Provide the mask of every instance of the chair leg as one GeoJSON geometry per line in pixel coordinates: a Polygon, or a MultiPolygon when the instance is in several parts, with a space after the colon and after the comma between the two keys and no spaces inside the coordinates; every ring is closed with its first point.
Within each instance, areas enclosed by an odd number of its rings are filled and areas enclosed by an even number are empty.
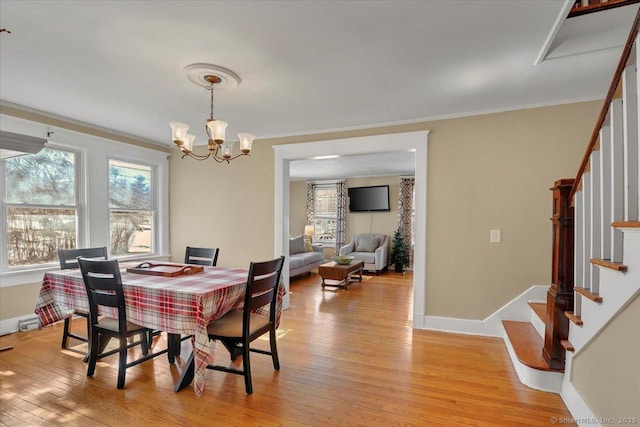
{"type": "Polygon", "coordinates": [[[245,342],[243,345],[243,366],[246,394],[252,394],[252,384],[250,364],[250,355],[249,342],[245,342]]]}
{"type": "Polygon", "coordinates": [[[84,316],[86,321],[87,338],[87,342],[90,342],[91,338],[90,339],[91,329],[91,320],[90,315],[86,315],[88,316],[84,316]]]}
{"type": "Polygon", "coordinates": [[[126,368],[127,352],[127,338],[122,336],[119,340],[120,347],[119,350],[119,360],[118,373],[117,388],[120,389],[124,388],[126,368]]]}
{"type": "Polygon", "coordinates": [[[149,330],[150,331],[145,330],[140,334],[141,344],[141,350],[143,355],[148,355],[150,346],[150,341],[148,341],[151,331],[149,330]]]}
{"type": "Polygon", "coordinates": [[[64,349],[68,348],[70,322],[70,318],[68,317],[64,319],[64,325],[62,341],[61,346],[64,349]]]}
{"type": "Polygon", "coordinates": [[[87,372],[87,376],[90,377],[94,375],[98,356],[99,352],[99,340],[100,334],[94,332],[90,333],[89,356],[87,372]]]}
{"type": "Polygon", "coordinates": [[[175,357],[180,355],[181,343],[181,338],[180,334],[167,333],[167,344],[168,350],[167,354],[169,363],[174,365],[175,361],[175,357]]]}
{"type": "Polygon", "coordinates": [[[274,327],[270,331],[270,345],[273,365],[275,370],[279,370],[280,368],[276,342],[276,332],[274,327]]]}

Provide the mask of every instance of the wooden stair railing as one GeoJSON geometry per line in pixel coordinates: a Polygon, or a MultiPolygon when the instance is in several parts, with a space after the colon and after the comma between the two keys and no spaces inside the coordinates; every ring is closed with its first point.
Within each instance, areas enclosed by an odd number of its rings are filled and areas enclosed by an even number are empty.
{"type": "MultiPolygon", "coordinates": [[[[564,369],[569,331],[569,320],[577,325],[582,325],[579,308],[574,314],[574,279],[575,258],[574,223],[574,203],[576,193],[582,189],[583,174],[588,171],[591,154],[598,149],[600,132],[607,118],[610,106],[622,81],[622,76],[630,57],[640,24],[640,9],[636,15],[606,97],[575,179],[565,179],[556,181],[553,188],[553,215],[551,219],[553,225],[552,280],[547,296],[547,311],[546,315],[544,344],[542,356],[552,369],[564,369]]],[[[597,290],[579,283],[585,289],[578,290],[579,296],[588,292],[590,297],[598,299],[597,290]]],[[[624,265],[609,262],[608,267],[624,271],[624,265]]],[[[636,222],[625,223],[635,227],[636,222]]],[[[598,260],[591,260],[599,265],[598,260]]]]}
{"type": "Polygon", "coordinates": [[[628,5],[640,2],[640,0],[577,0],[567,16],[569,18],[580,16],[591,13],[628,5]]]}
{"type": "Polygon", "coordinates": [[[622,75],[632,51],[633,44],[638,33],[638,29],[640,25],[640,10],[638,10],[618,64],[598,118],[595,125],[588,145],[575,178],[573,186],[569,195],[569,200],[573,201],[575,194],[578,190],[578,188],[581,183],[582,177],[586,169],[592,152],[595,148],[599,138],[599,133],[605,122],[609,110],[609,106],[614,98],[622,77],[622,75]]]}

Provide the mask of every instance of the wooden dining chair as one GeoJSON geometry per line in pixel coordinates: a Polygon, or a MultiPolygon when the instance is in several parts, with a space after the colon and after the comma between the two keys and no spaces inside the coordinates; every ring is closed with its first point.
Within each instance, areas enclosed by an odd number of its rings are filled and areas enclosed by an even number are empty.
{"type": "MultiPolygon", "coordinates": [[[[81,256],[85,258],[101,259],[106,260],[108,257],[106,247],[95,247],[93,248],[71,249],[61,249],[57,251],[61,270],[79,268],[77,258],[81,256]]],[[[70,329],[70,317],[64,318],[64,324],[62,341],[61,345],[63,349],[67,349],[69,345],[69,338],[73,338],[80,341],[88,343],[89,319],[89,312],[78,310],[74,310],[74,314],[85,318],[87,325],[87,336],[83,336],[72,333],[70,329]]]]}
{"type": "Polygon", "coordinates": [[[204,248],[186,246],[185,257],[184,264],[191,264],[207,266],[216,266],[219,252],[219,248],[204,248]]]}
{"type": "Polygon", "coordinates": [[[242,354],[242,361],[243,369],[239,370],[218,365],[208,365],[207,368],[244,376],[246,393],[253,394],[250,364],[250,352],[271,355],[275,371],[280,369],[276,343],[276,308],[280,278],[284,261],[284,255],[274,260],[259,262],[251,262],[249,270],[243,309],[231,311],[213,322],[208,327],[208,336],[210,340],[220,340],[231,353],[233,359],[235,354],[242,354]],[[270,351],[250,347],[250,342],[269,332],[270,351]],[[269,316],[255,313],[256,309],[268,306],[269,316]]]}
{"type": "Polygon", "coordinates": [[[118,260],[101,260],[87,259],[80,257],[78,261],[86,289],[90,311],[90,353],[87,371],[87,377],[94,376],[97,360],[118,351],[119,355],[117,389],[124,388],[126,369],[168,351],[164,350],[153,354],[149,354],[149,345],[147,338],[149,329],[131,322],[127,321],[125,300],[118,260]],[[140,344],[143,356],[127,364],[127,350],[131,347],[140,344]],[[117,318],[103,316],[99,317],[99,307],[110,307],[117,308],[117,318]],[[111,338],[116,338],[119,342],[118,350],[102,352],[111,338]],[[140,340],[132,343],[128,343],[128,338],[140,334],[140,340]]]}

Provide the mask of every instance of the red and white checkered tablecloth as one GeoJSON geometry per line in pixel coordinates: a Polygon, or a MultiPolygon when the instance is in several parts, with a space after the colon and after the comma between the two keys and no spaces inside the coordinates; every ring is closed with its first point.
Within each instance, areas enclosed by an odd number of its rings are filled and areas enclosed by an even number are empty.
{"type": "MultiPolygon", "coordinates": [[[[139,325],[172,333],[194,335],[194,355],[195,365],[194,386],[195,394],[199,397],[204,389],[206,366],[210,363],[211,355],[210,344],[207,333],[207,325],[228,312],[242,305],[246,286],[248,270],[217,267],[205,267],[203,272],[190,275],[167,277],[128,273],[125,269],[140,263],[120,263],[128,320],[139,325]]],[[[45,273],[36,305],[35,312],[39,317],[41,326],[45,326],[69,316],[76,310],[89,311],[87,295],[81,274],[78,268],[45,273]]],[[[281,287],[278,298],[277,323],[279,324],[284,288],[281,287]]],[[[105,311],[106,315],[117,316],[117,312],[110,313],[105,311]]]]}

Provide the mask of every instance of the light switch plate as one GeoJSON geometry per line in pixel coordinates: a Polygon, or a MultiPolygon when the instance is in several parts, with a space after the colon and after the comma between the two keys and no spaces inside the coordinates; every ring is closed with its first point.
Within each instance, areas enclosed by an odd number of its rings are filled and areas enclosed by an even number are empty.
{"type": "Polygon", "coordinates": [[[497,229],[495,230],[490,230],[490,243],[501,243],[501,230],[497,229]]]}

